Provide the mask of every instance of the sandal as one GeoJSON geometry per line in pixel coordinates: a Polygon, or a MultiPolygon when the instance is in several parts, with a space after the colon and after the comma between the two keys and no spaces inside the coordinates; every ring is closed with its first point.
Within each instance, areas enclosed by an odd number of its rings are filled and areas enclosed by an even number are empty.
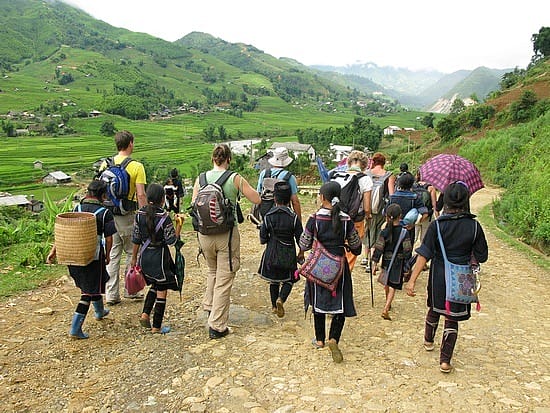
{"type": "Polygon", "coordinates": [[[170,332],[171,330],[172,329],[168,326],[164,326],[159,329],[153,328],[152,327],[151,332],[154,334],[166,334],[170,332]]]}
{"type": "Polygon", "coordinates": [[[451,364],[449,363],[444,362],[440,364],[440,371],[443,373],[449,373],[451,372],[453,368],[451,364]]]}
{"type": "Polygon", "coordinates": [[[424,341],[423,346],[426,351],[433,351],[435,347],[433,342],[430,342],[424,341]]]}
{"type": "Polygon", "coordinates": [[[335,339],[330,339],[328,343],[329,348],[331,352],[332,358],[335,363],[341,363],[343,360],[343,356],[338,346],[338,344],[335,339]]]}
{"type": "Polygon", "coordinates": [[[324,348],[324,343],[323,345],[319,345],[315,337],[313,338],[312,339],[311,343],[315,349],[320,349],[324,348]]]}
{"type": "Polygon", "coordinates": [[[142,318],[140,317],[139,321],[140,325],[144,328],[151,329],[151,325],[150,320],[149,318],[142,318]]]}
{"type": "Polygon", "coordinates": [[[388,312],[387,311],[383,311],[381,315],[383,319],[391,321],[391,317],[390,317],[388,312]]]}

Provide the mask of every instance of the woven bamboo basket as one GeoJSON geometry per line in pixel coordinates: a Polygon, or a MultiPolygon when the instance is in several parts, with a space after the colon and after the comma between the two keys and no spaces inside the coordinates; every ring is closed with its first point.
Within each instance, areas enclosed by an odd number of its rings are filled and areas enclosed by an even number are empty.
{"type": "Polygon", "coordinates": [[[85,266],[92,262],[95,255],[97,244],[97,231],[96,220],[94,214],[87,212],[69,212],[65,213],[61,213],[56,216],[54,229],[57,261],[59,264],[85,266]]]}

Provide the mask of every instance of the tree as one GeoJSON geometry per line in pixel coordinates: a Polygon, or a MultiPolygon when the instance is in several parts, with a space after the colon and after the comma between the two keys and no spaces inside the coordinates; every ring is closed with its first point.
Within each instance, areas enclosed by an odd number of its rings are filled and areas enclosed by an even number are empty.
{"type": "Polygon", "coordinates": [[[443,142],[449,141],[460,136],[461,132],[460,128],[460,124],[455,115],[454,117],[451,115],[439,121],[435,129],[441,138],[443,142]]]}
{"type": "Polygon", "coordinates": [[[460,99],[459,100],[458,98],[453,101],[451,106],[450,113],[452,115],[457,115],[461,113],[465,110],[465,106],[464,102],[460,99]]]}
{"type": "Polygon", "coordinates": [[[12,137],[16,136],[15,129],[16,129],[14,125],[9,121],[5,122],[3,119],[1,125],[3,131],[6,133],[6,136],[11,137],[12,137]]]}
{"type": "Polygon", "coordinates": [[[537,97],[535,93],[530,90],[526,90],[520,97],[519,101],[513,102],[510,108],[510,113],[512,121],[517,122],[524,122],[530,120],[533,116],[534,108],[537,102],[537,97]]]}
{"type": "Polygon", "coordinates": [[[550,27],[542,27],[537,34],[533,34],[531,40],[533,43],[533,49],[536,54],[532,57],[532,61],[535,62],[546,57],[550,56],[550,27]]]}
{"type": "Polygon", "coordinates": [[[421,124],[427,127],[432,129],[434,128],[434,124],[435,116],[433,113],[429,113],[429,114],[424,116],[421,121],[421,124]]]}
{"type": "Polygon", "coordinates": [[[115,126],[113,121],[107,120],[105,121],[104,121],[100,128],[100,133],[105,136],[112,136],[116,133],[117,129],[115,126]]]}

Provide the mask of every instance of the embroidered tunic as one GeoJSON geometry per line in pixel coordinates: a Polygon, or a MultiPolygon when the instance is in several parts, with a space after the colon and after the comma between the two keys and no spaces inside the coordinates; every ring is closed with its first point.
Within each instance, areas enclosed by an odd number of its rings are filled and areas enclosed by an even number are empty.
{"type": "MultiPolygon", "coordinates": [[[[488,256],[488,245],[482,228],[475,219],[475,215],[465,212],[455,214],[442,214],[438,219],[442,236],[448,259],[452,262],[458,264],[469,264],[472,253],[479,263],[487,262],[488,256]]],[[[428,283],[428,290],[427,305],[436,312],[445,315],[449,318],[456,321],[466,320],[470,318],[471,304],[450,303],[450,314],[447,314],[445,307],[445,276],[444,263],[439,243],[435,221],[433,221],[427,229],[426,234],[420,247],[416,249],[416,252],[431,261],[428,283]]]]}
{"type": "MultiPolygon", "coordinates": [[[[347,242],[351,252],[356,255],[361,255],[362,244],[352,220],[347,214],[341,213],[340,218],[342,222],[342,231],[339,235],[334,231],[331,219],[330,210],[322,208],[315,214],[310,216],[299,242],[300,249],[306,251],[312,248],[315,230],[317,238],[330,253],[341,256],[345,255],[344,243],[347,242]]],[[[327,289],[312,282],[306,281],[304,297],[305,311],[311,305],[315,313],[342,314],[347,317],[357,316],[353,299],[353,291],[351,273],[346,259],[344,261],[344,271],[335,291],[336,297],[327,289]]]]}

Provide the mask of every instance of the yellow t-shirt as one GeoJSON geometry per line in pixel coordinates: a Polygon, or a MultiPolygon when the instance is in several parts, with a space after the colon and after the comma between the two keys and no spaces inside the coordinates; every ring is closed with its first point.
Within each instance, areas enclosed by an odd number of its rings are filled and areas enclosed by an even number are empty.
{"type": "MultiPolygon", "coordinates": [[[[130,200],[137,201],[136,196],[136,184],[146,184],[146,177],[145,170],[143,164],[137,161],[133,160],[127,165],[126,170],[130,176],[128,199],[130,200]]],[[[114,162],[118,165],[122,163],[128,156],[118,155],[118,154],[114,156],[114,162]]],[[[106,163],[104,162],[101,168],[102,170],[106,168],[106,163]]]]}

